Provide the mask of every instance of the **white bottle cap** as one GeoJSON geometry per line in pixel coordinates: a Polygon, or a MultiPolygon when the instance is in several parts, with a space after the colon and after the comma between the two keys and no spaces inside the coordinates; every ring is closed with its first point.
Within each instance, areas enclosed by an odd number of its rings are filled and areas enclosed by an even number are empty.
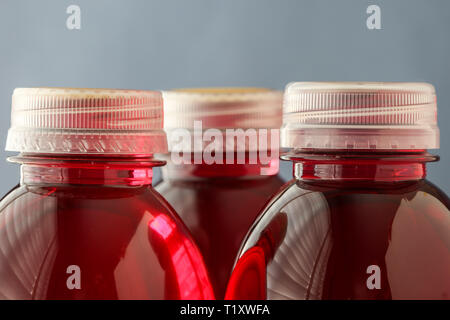
{"type": "Polygon", "coordinates": [[[6,150],[27,153],[73,154],[99,154],[144,155],[166,152],[167,144],[165,134],[162,129],[163,121],[163,107],[161,93],[150,91],[95,89],[55,88],[19,88],[14,90],[12,98],[11,129],[9,129],[6,146],[6,150]]]}
{"type": "Polygon", "coordinates": [[[202,125],[204,129],[213,128],[221,129],[232,128],[280,128],[282,119],[282,93],[279,91],[261,88],[200,88],[198,89],[182,89],[167,91],[163,91],[165,116],[164,127],[166,129],[183,128],[192,129],[195,121],[202,121],[202,125]]]}
{"type": "Polygon", "coordinates": [[[425,83],[349,82],[299,82],[288,84],[285,91],[283,111],[283,124],[281,132],[281,146],[285,148],[302,149],[352,149],[415,150],[439,148],[439,130],[437,124],[437,110],[435,90],[432,85],[425,83]]]}
{"type": "MultiPolygon", "coordinates": [[[[190,131],[195,130],[195,123],[201,122],[202,130],[213,129],[217,129],[223,131],[227,129],[241,129],[244,131],[247,129],[280,129],[282,122],[282,92],[263,88],[236,88],[213,88],[181,89],[166,91],[163,92],[164,105],[164,128],[169,134],[174,130],[182,128],[190,131]]],[[[188,151],[190,144],[183,148],[183,150],[188,151]]],[[[171,142],[169,137],[169,149],[171,149],[171,142]]]]}

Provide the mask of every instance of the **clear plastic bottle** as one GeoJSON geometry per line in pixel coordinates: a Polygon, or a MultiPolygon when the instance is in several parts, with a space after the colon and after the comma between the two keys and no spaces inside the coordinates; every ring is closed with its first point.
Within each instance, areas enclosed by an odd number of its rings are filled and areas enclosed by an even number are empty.
{"type": "Polygon", "coordinates": [[[286,86],[281,145],[291,150],[283,157],[293,162],[294,178],[269,203],[251,229],[242,247],[227,289],[228,299],[450,299],[450,217],[448,196],[426,180],[426,163],[439,160],[437,156],[430,154],[425,150],[439,148],[439,135],[435,92],[433,86],[423,83],[293,83],[286,86]]]}
{"type": "Polygon", "coordinates": [[[282,92],[256,88],[208,88],[204,89],[188,89],[163,92],[165,117],[164,126],[169,135],[169,148],[172,152],[168,159],[168,164],[163,169],[163,181],[155,187],[177,211],[190,230],[204,257],[216,298],[223,298],[228,279],[241,242],[257,215],[271,196],[282,186],[283,182],[279,176],[278,148],[279,130],[281,124],[282,92]],[[204,158],[209,146],[207,137],[208,132],[223,135],[218,138],[223,147],[220,157],[223,161],[210,161],[204,158]],[[236,139],[234,146],[226,146],[226,130],[241,129],[241,143],[236,139]],[[246,133],[261,133],[266,130],[267,136],[254,145],[244,137],[246,133]],[[175,134],[182,128],[192,139],[179,144],[175,134]],[[174,163],[174,155],[179,153],[185,156],[186,161],[174,163]],[[252,155],[256,156],[255,161],[251,162],[252,155]],[[201,141],[196,145],[197,137],[201,141]],[[264,160],[259,152],[264,153],[264,160]]]}
{"type": "Polygon", "coordinates": [[[155,152],[164,152],[168,146],[162,127],[162,100],[160,92],[123,90],[89,89],[37,88],[33,89],[16,89],[13,94],[12,125],[8,133],[7,150],[21,152],[8,160],[21,164],[21,183],[4,197],[0,204],[0,299],[212,299],[213,294],[201,256],[184,226],[169,205],[151,186],[153,167],[165,164],[152,158],[155,152]]]}

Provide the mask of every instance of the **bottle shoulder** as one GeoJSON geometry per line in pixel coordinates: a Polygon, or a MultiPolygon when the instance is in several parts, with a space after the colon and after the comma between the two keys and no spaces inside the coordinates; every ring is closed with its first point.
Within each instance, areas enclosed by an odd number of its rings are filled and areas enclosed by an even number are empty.
{"type": "Polygon", "coordinates": [[[332,186],[313,184],[292,180],[283,189],[265,208],[248,234],[241,248],[235,268],[245,268],[245,261],[256,249],[262,252],[262,262],[265,266],[262,273],[267,285],[267,299],[444,299],[450,295],[449,271],[450,225],[450,214],[447,196],[432,184],[424,180],[412,183],[373,188],[366,186],[339,188],[332,186]],[[380,276],[380,290],[372,290],[372,282],[367,282],[374,269],[380,276]]]}
{"type": "Polygon", "coordinates": [[[442,202],[445,207],[449,208],[449,197],[434,184],[427,180],[423,180],[395,183],[378,182],[352,183],[320,182],[302,181],[293,179],[286,183],[272,202],[278,202],[282,203],[292,201],[296,198],[309,194],[319,194],[328,199],[337,197],[361,198],[361,199],[380,196],[409,199],[418,193],[424,193],[430,198],[434,198],[438,201],[442,202]]]}
{"type": "Polygon", "coordinates": [[[51,188],[19,186],[11,191],[1,202],[0,221],[0,239],[3,250],[0,259],[0,282],[6,285],[0,286],[0,297],[6,296],[18,299],[176,299],[200,299],[211,296],[209,280],[200,255],[188,232],[171,209],[151,187],[121,190],[102,188],[51,188]],[[78,292],[66,286],[66,282],[76,266],[80,270],[82,287],[78,292]],[[198,281],[190,284],[189,290],[183,290],[187,285],[179,277],[180,271],[196,275],[198,281]],[[166,278],[167,282],[161,284],[160,278],[166,278]]]}
{"type": "Polygon", "coordinates": [[[127,187],[83,186],[40,186],[18,185],[7,194],[3,198],[0,202],[0,213],[11,208],[24,207],[30,207],[37,211],[41,210],[59,212],[79,211],[94,212],[102,212],[115,214],[140,215],[146,212],[158,212],[163,213],[175,218],[176,214],[174,211],[158,193],[151,186],[127,187]]]}
{"type": "Polygon", "coordinates": [[[446,219],[450,219],[450,208],[448,196],[433,184],[426,180],[394,185],[390,184],[379,184],[375,187],[369,185],[361,186],[348,185],[344,188],[339,188],[335,185],[310,183],[293,179],[285,184],[278,193],[273,196],[259,215],[248,234],[245,247],[249,248],[256,243],[259,236],[268,225],[282,213],[287,215],[289,222],[306,223],[303,227],[297,226],[298,230],[307,228],[307,221],[312,222],[322,216],[327,220],[332,216],[338,216],[350,212],[384,210],[394,216],[400,211],[407,209],[416,212],[420,211],[430,216],[437,212],[441,213],[446,219]]]}

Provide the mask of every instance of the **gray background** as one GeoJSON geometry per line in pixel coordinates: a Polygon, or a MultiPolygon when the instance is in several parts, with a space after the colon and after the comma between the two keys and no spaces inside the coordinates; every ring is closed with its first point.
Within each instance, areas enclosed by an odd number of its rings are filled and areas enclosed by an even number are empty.
{"type": "MultiPolygon", "coordinates": [[[[440,163],[429,164],[429,178],[449,194],[450,120],[450,1],[446,0],[343,0],[339,1],[285,0],[193,0],[125,1],[101,0],[46,1],[0,0],[0,136],[4,143],[9,125],[11,93],[15,87],[40,86],[57,86],[156,89],[203,86],[263,86],[282,89],[287,82],[315,80],[410,81],[425,81],[433,83],[437,88],[441,136],[440,163]],[[366,25],[366,9],[369,4],[378,4],[381,8],[382,30],[367,30],[366,25]],[[81,6],[81,30],[70,31],[66,27],[66,9],[71,3],[81,6]]],[[[18,182],[19,166],[0,161],[0,193],[3,194],[18,182]]],[[[290,177],[291,166],[283,164],[283,177],[290,177]]],[[[8,154],[0,151],[0,158],[5,159],[8,154]]]]}

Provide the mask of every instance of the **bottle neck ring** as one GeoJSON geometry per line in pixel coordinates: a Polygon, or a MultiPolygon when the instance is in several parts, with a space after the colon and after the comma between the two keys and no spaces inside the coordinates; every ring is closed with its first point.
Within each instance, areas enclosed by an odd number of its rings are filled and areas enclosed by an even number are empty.
{"type": "Polygon", "coordinates": [[[19,163],[21,164],[21,184],[30,185],[92,185],[115,186],[134,186],[151,185],[153,174],[153,167],[164,165],[166,162],[154,160],[152,156],[122,156],[118,157],[106,156],[89,156],[69,155],[61,156],[20,154],[19,156],[8,158],[8,161],[19,163]]]}
{"type": "Polygon", "coordinates": [[[225,153],[212,159],[205,159],[201,154],[191,153],[182,158],[177,157],[175,160],[170,154],[167,160],[167,164],[163,169],[163,175],[170,180],[193,180],[215,178],[234,178],[251,179],[276,175],[279,171],[279,158],[274,156],[261,157],[260,155],[251,155],[247,152],[237,153],[225,153]]]}
{"type": "Polygon", "coordinates": [[[299,180],[320,181],[368,181],[391,182],[420,180],[426,178],[426,162],[438,161],[439,157],[428,153],[424,150],[406,150],[397,152],[384,152],[356,151],[352,152],[346,151],[308,151],[284,156],[281,158],[293,161],[293,173],[295,178],[299,180]]]}

